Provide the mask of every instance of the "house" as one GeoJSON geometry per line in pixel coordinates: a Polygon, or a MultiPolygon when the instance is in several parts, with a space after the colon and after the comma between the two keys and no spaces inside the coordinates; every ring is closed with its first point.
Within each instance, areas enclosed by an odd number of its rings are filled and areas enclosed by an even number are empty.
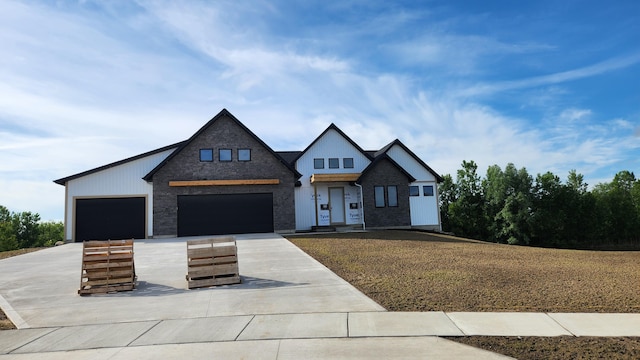
{"type": "Polygon", "coordinates": [[[333,124],[329,127],[303,151],[275,152],[229,112],[225,108],[187,140],[94,169],[56,180],[55,183],[65,186],[65,236],[68,241],[80,241],[92,239],[142,238],[264,232],[282,232],[305,231],[328,226],[364,226],[371,228],[413,227],[440,230],[438,203],[438,184],[443,179],[397,139],[378,151],[365,151],[333,124]]]}

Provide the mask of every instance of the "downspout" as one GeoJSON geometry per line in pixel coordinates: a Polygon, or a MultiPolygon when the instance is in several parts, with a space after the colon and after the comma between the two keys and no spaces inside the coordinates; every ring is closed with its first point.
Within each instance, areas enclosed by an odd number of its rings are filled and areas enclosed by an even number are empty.
{"type": "Polygon", "coordinates": [[[366,227],[365,223],[364,214],[363,197],[364,195],[362,186],[356,182],[354,182],[354,185],[358,187],[360,191],[360,202],[359,206],[361,210],[360,212],[361,214],[361,218],[363,229],[363,231],[366,231],[366,227]]]}

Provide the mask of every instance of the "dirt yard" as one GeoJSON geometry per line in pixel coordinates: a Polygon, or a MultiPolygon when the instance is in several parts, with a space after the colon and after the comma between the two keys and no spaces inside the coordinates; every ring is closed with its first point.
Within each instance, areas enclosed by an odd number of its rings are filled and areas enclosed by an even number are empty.
{"type": "MultiPolygon", "coordinates": [[[[546,312],[640,312],[640,252],[604,252],[546,249],[493,244],[408,231],[379,232],[317,235],[290,237],[291,241],[390,311],[523,311],[546,312]]],[[[619,359],[640,358],[640,338],[528,338],[464,337],[450,339],[523,359],[555,358],[572,359],[610,358],[619,359]]]]}

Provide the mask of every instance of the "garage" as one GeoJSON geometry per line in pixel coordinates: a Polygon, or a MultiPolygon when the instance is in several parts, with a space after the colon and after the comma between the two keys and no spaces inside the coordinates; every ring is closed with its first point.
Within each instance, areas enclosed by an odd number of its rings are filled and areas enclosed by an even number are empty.
{"type": "Polygon", "coordinates": [[[145,214],[146,202],[145,197],[128,197],[124,198],[97,198],[75,199],[75,241],[80,242],[88,240],[129,239],[133,238],[138,239],[145,238],[145,226],[146,218],[145,214]]]}
{"type": "Polygon", "coordinates": [[[250,194],[218,194],[196,195],[178,195],[178,236],[216,235],[227,234],[256,233],[274,232],[273,209],[273,193],[252,193],[250,194]]]}

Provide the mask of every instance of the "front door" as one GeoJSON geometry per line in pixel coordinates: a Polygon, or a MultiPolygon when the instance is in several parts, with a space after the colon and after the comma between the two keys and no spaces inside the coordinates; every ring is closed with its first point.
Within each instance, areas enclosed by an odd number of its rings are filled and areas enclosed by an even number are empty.
{"type": "Polygon", "coordinates": [[[345,224],[345,209],[344,192],[344,188],[329,188],[329,196],[330,216],[330,220],[331,224],[345,224]]]}

